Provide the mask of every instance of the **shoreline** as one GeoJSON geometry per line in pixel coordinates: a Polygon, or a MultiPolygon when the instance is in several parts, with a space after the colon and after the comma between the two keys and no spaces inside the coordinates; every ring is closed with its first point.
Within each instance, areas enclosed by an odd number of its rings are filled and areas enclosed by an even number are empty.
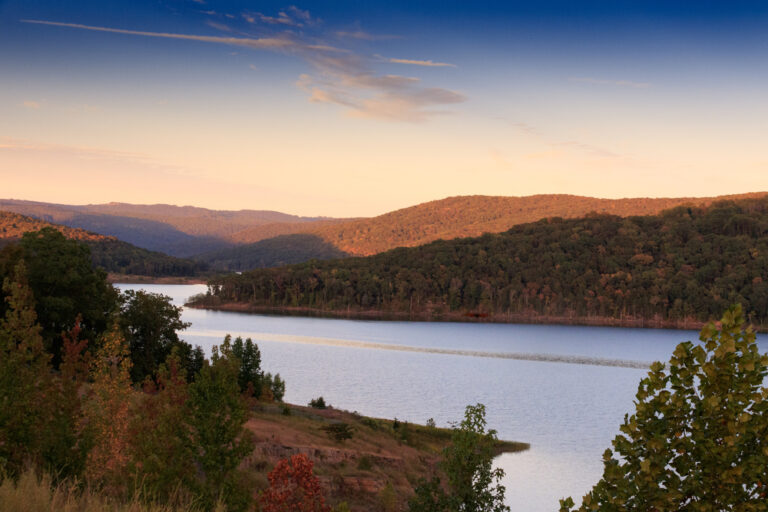
{"type": "Polygon", "coordinates": [[[110,284],[155,284],[180,285],[207,284],[207,280],[202,278],[182,276],[178,277],[171,276],[161,277],[127,274],[108,273],[107,280],[110,284]]]}
{"type": "MultiPolygon", "coordinates": [[[[517,324],[560,325],[631,328],[689,330],[696,331],[701,329],[707,322],[692,319],[678,320],[648,319],[629,317],[620,318],[608,317],[590,317],[522,314],[518,313],[498,314],[483,314],[460,312],[446,314],[442,313],[426,312],[411,314],[403,312],[395,312],[364,310],[322,310],[304,307],[283,307],[261,306],[244,303],[228,303],[216,305],[207,305],[186,303],[185,307],[238,313],[321,318],[333,318],[357,320],[432,322],[496,323],[517,324]]],[[[767,329],[755,327],[756,332],[765,332],[767,329]]]]}

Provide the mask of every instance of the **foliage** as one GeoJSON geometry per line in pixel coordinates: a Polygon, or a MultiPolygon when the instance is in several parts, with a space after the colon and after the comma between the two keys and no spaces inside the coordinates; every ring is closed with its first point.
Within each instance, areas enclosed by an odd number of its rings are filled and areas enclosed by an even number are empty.
{"type": "Polygon", "coordinates": [[[730,303],[741,302],[752,321],[768,327],[768,198],[717,203],[705,208],[681,207],[653,216],[623,218],[610,215],[593,215],[579,219],[552,218],[515,227],[504,233],[436,242],[418,247],[397,249],[370,257],[313,262],[219,277],[209,282],[212,302],[246,302],[255,307],[298,307],[337,311],[363,310],[409,314],[501,315],[527,317],[541,315],[572,319],[613,318],[674,322],[688,320],[704,321],[724,311],[730,303]]]}
{"type": "Polygon", "coordinates": [[[322,428],[331,439],[337,442],[342,442],[352,438],[354,430],[348,423],[342,422],[336,422],[323,427],[322,428]]]}
{"type": "MultiPolygon", "coordinates": [[[[159,367],[171,353],[174,347],[187,344],[178,338],[178,331],[186,329],[190,324],[181,321],[181,308],[173,305],[170,297],[141,290],[126,290],[120,294],[120,316],[119,321],[122,333],[128,343],[132,362],[131,377],[134,382],[142,382],[156,373],[159,367]]],[[[194,361],[182,361],[185,370],[190,371],[197,369],[194,361]]],[[[191,354],[192,350],[187,348],[186,353],[191,354]]]]}
{"type": "MultiPolygon", "coordinates": [[[[4,277],[10,276],[16,264],[22,259],[27,263],[27,280],[35,298],[35,308],[46,348],[53,355],[52,362],[56,369],[61,361],[62,333],[71,330],[79,314],[84,338],[94,340],[107,330],[110,316],[116,307],[116,291],[106,282],[106,273],[91,266],[89,250],[85,245],[74,240],[68,240],[58,231],[52,228],[46,228],[37,232],[25,233],[18,248],[6,248],[0,251],[0,274],[4,277]]],[[[0,304],[0,310],[4,310],[4,304],[0,304]]]]}
{"type": "MultiPolygon", "coordinates": [[[[248,337],[244,342],[241,337],[237,337],[231,344],[232,355],[240,361],[240,365],[238,375],[238,383],[242,392],[251,389],[253,394],[257,399],[261,396],[264,377],[261,368],[261,355],[258,346],[248,337]]],[[[225,344],[231,343],[231,336],[227,335],[225,339],[225,344]]]]}
{"type": "Polygon", "coordinates": [[[312,398],[308,404],[308,405],[313,408],[320,409],[326,409],[327,407],[326,403],[323,397],[321,395],[320,397],[313,399],[312,398]]]}
{"type": "Polygon", "coordinates": [[[282,402],[286,389],[286,383],[277,372],[274,376],[270,373],[265,373],[263,383],[263,388],[267,389],[271,395],[272,399],[277,402],[282,402]]]}
{"type": "Polygon", "coordinates": [[[252,451],[253,445],[249,432],[243,428],[249,414],[247,404],[240,391],[238,380],[240,361],[233,356],[229,342],[226,338],[221,347],[214,346],[210,364],[206,364],[189,388],[187,419],[191,427],[192,437],[191,441],[195,449],[195,462],[200,471],[197,486],[204,503],[209,506],[220,497],[226,502],[229,510],[246,509],[249,505],[249,491],[241,485],[242,480],[238,467],[243,458],[252,451]]]}
{"type": "Polygon", "coordinates": [[[262,512],[330,512],[330,507],[325,504],[319,481],[313,473],[313,462],[303,454],[297,454],[288,459],[282,459],[268,475],[269,487],[261,496],[262,512]]]}
{"type": "Polygon", "coordinates": [[[26,269],[23,261],[16,265],[13,280],[6,278],[3,284],[3,290],[7,295],[8,308],[0,324],[0,470],[12,476],[18,476],[29,457],[40,459],[43,441],[41,437],[48,419],[50,399],[46,395],[50,387],[50,356],[45,352],[39,326],[37,325],[32,292],[26,282],[26,269]]]}
{"type": "MultiPolygon", "coordinates": [[[[759,353],[753,330],[746,326],[741,306],[733,306],[725,312],[719,326],[709,323],[700,333],[701,346],[686,342],[678,345],[667,367],[659,362],[654,363],[638,388],[635,414],[625,418],[611,450],[604,452],[604,476],[585,497],[579,510],[628,511],[665,510],[713,511],[722,510],[764,510],[768,492],[768,447],[766,435],[768,431],[768,389],[764,385],[768,369],[768,356],[759,353]]],[[[561,511],[571,510],[574,502],[569,498],[561,501],[561,511]]]]}
{"type": "Polygon", "coordinates": [[[86,461],[85,475],[89,484],[104,491],[108,495],[124,497],[127,490],[127,468],[130,460],[129,443],[129,424],[133,391],[131,386],[130,371],[132,366],[128,344],[122,336],[120,329],[115,325],[104,338],[91,366],[91,385],[83,406],[82,429],[86,431],[91,444],[86,461]]]}
{"type": "Polygon", "coordinates": [[[184,497],[184,491],[195,488],[195,455],[191,432],[187,421],[188,386],[179,357],[174,353],[168,360],[167,365],[161,365],[155,380],[147,379],[144,385],[144,391],[133,413],[131,424],[132,473],[138,482],[142,482],[144,495],[160,502],[168,503],[184,497]]]}
{"type": "Polygon", "coordinates": [[[497,439],[496,430],[486,430],[485,407],[481,403],[474,406],[467,406],[464,419],[453,429],[450,445],[444,449],[440,468],[446,476],[447,492],[442,488],[440,479],[434,478],[428,482],[423,480],[416,489],[414,498],[410,501],[410,510],[422,512],[444,511],[479,512],[497,512],[510,511],[504,503],[505,488],[500,482],[504,475],[503,469],[492,467],[493,449],[497,439]]]}
{"type": "Polygon", "coordinates": [[[204,261],[215,271],[240,271],[261,268],[273,267],[313,260],[324,260],[344,257],[348,254],[340,250],[330,243],[315,235],[305,234],[287,234],[261,240],[257,242],[198,256],[197,259],[204,261]]]}

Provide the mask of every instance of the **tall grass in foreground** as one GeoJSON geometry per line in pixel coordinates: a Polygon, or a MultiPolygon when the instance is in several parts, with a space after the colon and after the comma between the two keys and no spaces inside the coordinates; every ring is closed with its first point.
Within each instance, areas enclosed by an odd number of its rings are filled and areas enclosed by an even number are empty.
{"type": "MultiPolygon", "coordinates": [[[[136,496],[125,502],[117,502],[110,500],[90,489],[83,490],[71,483],[66,482],[55,484],[49,475],[38,476],[30,469],[21,474],[16,482],[6,477],[0,484],[0,510],[19,512],[201,512],[201,508],[191,505],[174,506],[153,504],[136,496]]],[[[214,512],[225,512],[225,507],[220,503],[215,507],[214,512]]]]}

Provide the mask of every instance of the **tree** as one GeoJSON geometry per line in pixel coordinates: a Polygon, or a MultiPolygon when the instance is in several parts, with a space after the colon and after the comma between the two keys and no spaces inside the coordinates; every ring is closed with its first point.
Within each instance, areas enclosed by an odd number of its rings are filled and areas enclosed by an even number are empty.
{"type": "MultiPolygon", "coordinates": [[[[263,373],[261,369],[261,355],[258,346],[248,337],[244,342],[241,337],[237,337],[232,344],[232,355],[240,361],[240,366],[238,374],[238,383],[242,392],[252,389],[253,395],[258,399],[261,395],[263,384],[263,373]]],[[[227,334],[226,341],[231,340],[231,336],[227,334]]]]}
{"type": "Polygon", "coordinates": [[[104,338],[101,346],[94,359],[91,369],[92,382],[89,393],[83,405],[83,422],[82,426],[91,442],[91,448],[87,455],[85,476],[90,484],[103,489],[105,493],[121,497],[127,490],[126,472],[129,462],[129,424],[133,391],[130,376],[131,362],[127,344],[123,338],[119,328],[116,324],[104,338]]]}
{"type": "Polygon", "coordinates": [[[313,473],[313,463],[305,454],[297,454],[288,459],[282,459],[268,475],[269,487],[265,490],[260,499],[263,512],[330,512],[330,507],[326,505],[318,478],[313,473]]]}
{"type": "Polygon", "coordinates": [[[22,260],[16,266],[13,279],[4,279],[3,290],[7,295],[8,308],[4,317],[0,322],[0,470],[16,477],[23,469],[24,463],[30,460],[39,463],[43,445],[42,435],[50,418],[50,400],[46,395],[51,389],[50,376],[50,355],[45,352],[35,311],[33,294],[26,282],[26,268],[22,260]]]}
{"type": "Polygon", "coordinates": [[[241,394],[238,380],[240,361],[233,356],[229,343],[226,338],[221,347],[214,346],[210,363],[205,365],[189,388],[187,420],[191,428],[191,441],[195,451],[194,459],[200,471],[197,484],[199,494],[207,507],[211,507],[220,498],[224,500],[229,510],[239,510],[247,508],[250,503],[250,493],[242,485],[242,477],[237,469],[245,456],[253,450],[253,443],[249,432],[243,428],[248,418],[248,409],[245,397],[241,394]]]}
{"type": "Polygon", "coordinates": [[[183,498],[183,491],[191,491],[194,487],[195,467],[195,456],[190,427],[186,420],[187,412],[188,386],[179,357],[174,353],[167,359],[167,364],[161,365],[154,380],[147,379],[144,384],[144,390],[132,416],[131,427],[131,451],[133,471],[137,481],[142,482],[142,494],[150,499],[166,504],[174,498],[183,498]]]}
{"type": "MultiPolygon", "coordinates": [[[[187,344],[178,338],[178,331],[185,329],[191,324],[181,321],[181,308],[173,305],[170,298],[161,294],[149,293],[142,290],[126,290],[120,296],[120,325],[130,350],[132,362],[131,377],[134,382],[143,382],[145,378],[153,376],[160,366],[171,353],[172,349],[187,344]]],[[[190,352],[189,347],[185,352],[190,352]]]]}
{"type": "MultiPolygon", "coordinates": [[[[42,329],[41,334],[47,349],[52,355],[52,364],[57,370],[61,361],[62,333],[71,329],[79,314],[84,338],[92,341],[97,339],[107,330],[111,315],[116,307],[116,291],[106,280],[106,272],[92,267],[88,246],[79,242],[67,239],[54,228],[45,228],[40,231],[25,233],[20,243],[20,249],[3,250],[0,265],[0,271],[8,272],[22,259],[26,262],[28,283],[34,294],[37,319],[42,329]]],[[[5,306],[0,303],[0,312],[4,312],[5,306]]]]}
{"type": "MultiPolygon", "coordinates": [[[[604,453],[604,476],[583,499],[580,511],[651,511],[674,510],[708,511],[735,510],[743,511],[764,510],[768,494],[768,390],[764,385],[768,369],[768,356],[759,353],[752,327],[746,327],[741,305],[736,305],[725,312],[718,326],[711,323],[702,329],[700,337],[703,346],[685,342],[677,346],[668,366],[656,361],[638,388],[635,414],[626,417],[610,449],[604,453]]],[[[573,499],[561,499],[561,512],[573,509],[573,499]]]]}
{"type": "Polygon", "coordinates": [[[466,406],[464,419],[453,429],[450,445],[444,449],[440,468],[446,476],[448,493],[444,490],[439,478],[434,478],[430,481],[422,481],[416,489],[416,494],[410,503],[410,510],[416,512],[497,512],[510,511],[504,503],[505,488],[499,483],[505,474],[501,468],[493,469],[492,463],[495,445],[497,441],[496,430],[486,429],[485,406],[481,404],[466,406]]]}

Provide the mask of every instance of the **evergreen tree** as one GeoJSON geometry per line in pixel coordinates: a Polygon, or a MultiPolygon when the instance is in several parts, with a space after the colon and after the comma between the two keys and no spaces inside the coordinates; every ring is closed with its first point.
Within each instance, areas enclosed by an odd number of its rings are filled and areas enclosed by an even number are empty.
{"type": "Polygon", "coordinates": [[[41,329],[37,322],[33,294],[26,280],[26,266],[23,260],[16,265],[12,279],[5,278],[3,288],[8,306],[5,316],[0,323],[0,470],[17,477],[26,462],[40,463],[43,446],[42,436],[49,422],[51,401],[50,393],[51,387],[50,356],[44,349],[41,329]]]}

